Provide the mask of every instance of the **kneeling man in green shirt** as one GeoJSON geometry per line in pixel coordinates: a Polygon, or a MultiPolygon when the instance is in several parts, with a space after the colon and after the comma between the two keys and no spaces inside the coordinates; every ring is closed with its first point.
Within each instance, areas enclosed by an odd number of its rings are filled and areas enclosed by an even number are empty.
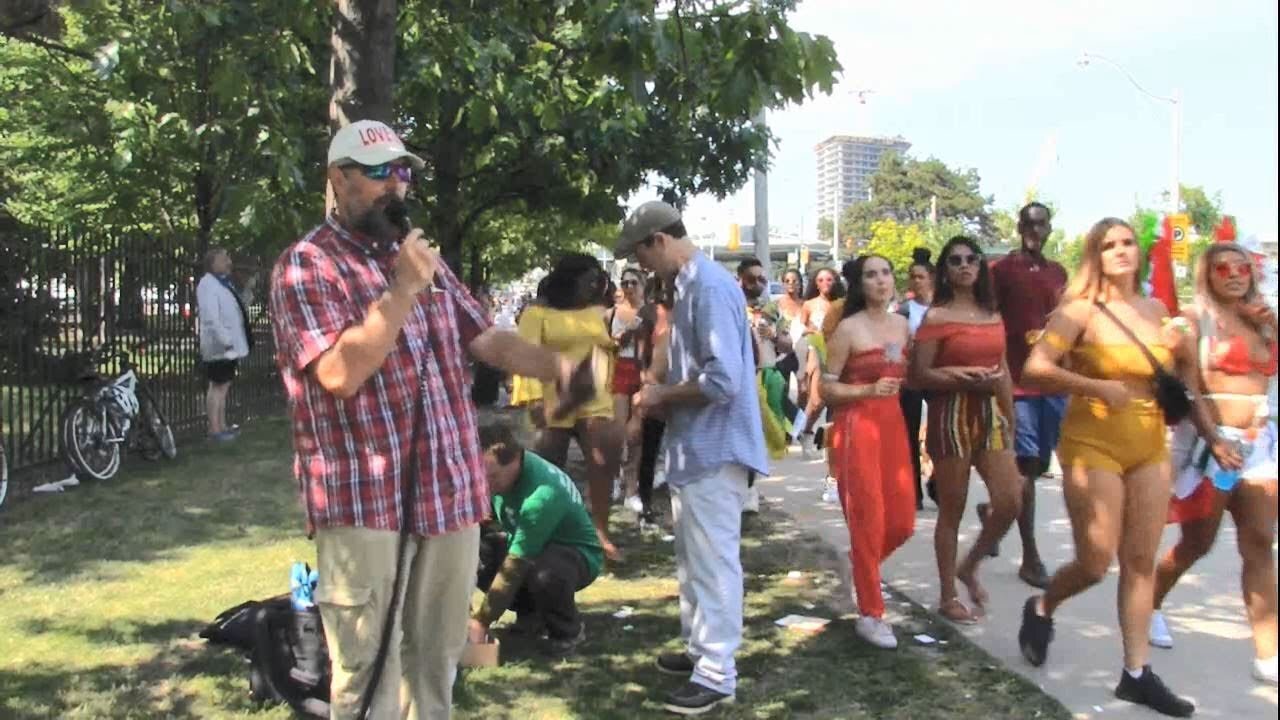
{"type": "Polygon", "coordinates": [[[576,608],[575,593],[593,582],[602,567],[603,553],[592,521],[576,486],[566,473],[533,452],[523,448],[507,425],[497,422],[482,426],[480,435],[492,503],[493,521],[501,530],[483,534],[477,586],[487,594],[479,609],[473,613],[469,633],[472,642],[483,642],[490,626],[509,608],[517,612],[516,628],[539,636],[545,628],[548,650],[555,654],[567,654],[585,639],[585,628],[576,608]]]}

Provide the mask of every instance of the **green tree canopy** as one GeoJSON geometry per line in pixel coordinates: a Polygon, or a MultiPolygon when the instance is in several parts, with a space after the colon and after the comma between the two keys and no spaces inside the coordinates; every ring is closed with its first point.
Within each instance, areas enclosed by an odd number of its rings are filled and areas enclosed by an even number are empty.
{"type": "MultiPolygon", "coordinates": [[[[429,165],[411,190],[423,224],[456,268],[467,259],[472,280],[483,279],[486,262],[506,262],[516,237],[541,237],[542,251],[579,247],[578,238],[621,218],[620,201],[650,182],[675,203],[700,192],[723,197],[743,186],[753,169],[768,163],[771,134],[752,120],[762,109],[782,107],[830,90],[839,66],[829,39],[793,31],[785,20],[795,0],[683,0],[673,5],[643,0],[487,0],[399,0],[393,123],[429,165]]],[[[56,49],[45,36],[0,34],[0,201],[21,222],[188,233],[208,243],[276,250],[320,220],[331,97],[329,71],[332,7],[306,1],[86,0],[56,5],[56,49]]]]}
{"type": "Polygon", "coordinates": [[[818,90],[829,92],[838,66],[830,40],[792,31],[785,21],[791,0],[765,0],[759,3],[686,1],[660,11],[651,0],[564,0],[550,4],[503,0],[479,4],[466,0],[409,0],[402,7],[401,51],[397,57],[397,102],[409,141],[428,161],[427,180],[416,188],[417,199],[428,209],[429,225],[451,264],[464,257],[464,241],[485,216],[515,203],[534,214],[552,212],[567,220],[589,224],[619,220],[619,201],[649,182],[674,203],[701,192],[723,197],[743,186],[753,168],[767,164],[770,133],[751,119],[761,110],[802,101],[818,90]]]}
{"type": "Polygon", "coordinates": [[[901,224],[927,224],[933,217],[933,204],[936,197],[936,218],[938,222],[955,221],[966,233],[987,244],[998,238],[992,215],[993,197],[981,195],[979,174],[974,169],[954,170],[938,159],[919,160],[887,152],[881,159],[879,168],[871,180],[871,197],[869,201],[856,203],[845,210],[841,218],[842,236],[846,227],[857,238],[867,237],[875,220],[892,219],[901,224]]]}
{"type": "Polygon", "coordinates": [[[325,16],[306,0],[198,2],[139,2],[76,2],[59,9],[61,51],[24,37],[0,36],[0,93],[10,99],[0,117],[0,164],[8,173],[5,205],[19,220],[47,225],[71,223],[98,228],[128,228],[195,235],[202,247],[214,242],[235,246],[278,245],[281,236],[294,236],[319,213],[321,180],[314,171],[323,153],[325,133],[324,90],[316,69],[326,41],[325,16]]]}

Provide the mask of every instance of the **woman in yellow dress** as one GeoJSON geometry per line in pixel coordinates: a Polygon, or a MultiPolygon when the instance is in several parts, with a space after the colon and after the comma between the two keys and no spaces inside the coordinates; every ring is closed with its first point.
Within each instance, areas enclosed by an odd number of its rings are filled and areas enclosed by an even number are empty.
{"type": "Polygon", "coordinates": [[[589,508],[606,557],[616,561],[620,556],[608,536],[608,524],[613,480],[618,471],[624,432],[622,424],[615,418],[610,383],[612,373],[614,342],[605,321],[605,312],[601,304],[607,285],[607,277],[597,260],[586,254],[572,253],[562,257],[546,279],[546,305],[528,308],[517,327],[520,336],[530,342],[544,346],[575,360],[593,357],[596,380],[596,396],[567,417],[559,418],[553,416],[559,401],[553,388],[543,386],[545,427],[537,448],[538,454],[562,468],[566,466],[569,441],[576,437],[586,461],[589,508]]]}

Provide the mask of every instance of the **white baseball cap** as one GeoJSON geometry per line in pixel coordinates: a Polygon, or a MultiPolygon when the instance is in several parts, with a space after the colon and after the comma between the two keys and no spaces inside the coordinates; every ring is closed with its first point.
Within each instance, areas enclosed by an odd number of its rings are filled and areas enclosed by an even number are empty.
{"type": "Polygon", "coordinates": [[[360,120],[352,123],[338,130],[332,138],[328,153],[328,164],[332,165],[346,161],[353,161],[363,165],[374,166],[404,158],[408,160],[414,169],[420,170],[426,165],[422,159],[406,150],[399,136],[384,123],[373,120],[360,120]]]}

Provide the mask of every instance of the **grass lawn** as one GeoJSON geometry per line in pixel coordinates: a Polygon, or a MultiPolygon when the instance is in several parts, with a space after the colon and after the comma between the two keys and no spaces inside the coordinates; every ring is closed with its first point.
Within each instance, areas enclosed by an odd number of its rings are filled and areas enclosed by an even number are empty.
{"type": "MultiPolygon", "coordinates": [[[[290,561],[312,559],[291,480],[287,426],[281,419],[255,422],[231,447],[188,446],[174,463],[129,462],[113,482],[82,486],[65,495],[30,497],[0,509],[0,718],[289,718],[285,708],[257,708],[248,701],[246,664],[233,653],[208,648],[194,635],[219,612],[244,600],[285,592],[290,561]]],[[[781,515],[766,513],[747,522],[743,552],[747,576],[747,628],[738,659],[741,679],[737,704],[711,715],[722,718],[1070,718],[1064,707],[994,661],[930,615],[895,595],[888,605],[901,616],[899,652],[876,651],[854,637],[851,617],[837,617],[850,604],[838,570],[843,561],[781,515]],[[772,621],[790,612],[838,618],[822,634],[808,635],[776,628],[772,621]],[[919,631],[947,641],[945,646],[920,647],[909,638],[919,631]],[[790,569],[807,573],[803,587],[783,583],[790,569]]],[[[670,543],[639,536],[628,520],[618,519],[629,561],[580,594],[589,639],[571,659],[553,661],[515,640],[504,642],[502,667],[463,672],[455,695],[458,718],[580,718],[597,720],[661,716],[660,696],[680,683],[651,669],[654,652],[677,649],[678,611],[670,543]],[[624,604],[636,610],[626,620],[611,617],[624,604]]]]}

